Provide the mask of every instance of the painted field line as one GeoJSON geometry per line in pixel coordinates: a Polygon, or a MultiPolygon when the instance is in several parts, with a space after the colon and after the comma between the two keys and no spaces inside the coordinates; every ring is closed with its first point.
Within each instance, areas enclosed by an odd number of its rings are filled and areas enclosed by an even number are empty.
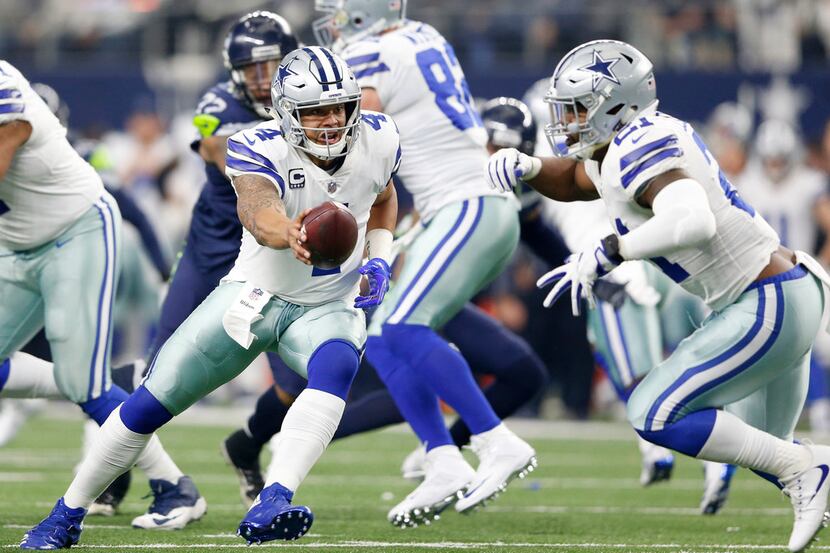
{"type": "MultiPolygon", "coordinates": [[[[299,542],[277,542],[263,543],[257,547],[283,547],[315,549],[335,549],[356,548],[379,549],[394,547],[437,550],[477,550],[542,548],[552,550],[628,549],[690,551],[707,551],[716,550],[732,551],[736,550],[747,551],[756,551],[781,550],[785,547],[781,545],[736,544],[683,544],[671,543],[667,544],[607,543],[518,543],[496,542],[419,542],[346,541],[321,543],[299,542]]],[[[76,547],[86,549],[204,549],[220,547],[224,549],[248,548],[248,544],[242,543],[230,544],[222,543],[174,544],[166,543],[143,543],[145,544],[81,545],[76,547]]],[[[813,546],[812,550],[830,550],[830,546],[813,546]]],[[[1,546],[8,549],[20,547],[16,544],[1,546]]]]}

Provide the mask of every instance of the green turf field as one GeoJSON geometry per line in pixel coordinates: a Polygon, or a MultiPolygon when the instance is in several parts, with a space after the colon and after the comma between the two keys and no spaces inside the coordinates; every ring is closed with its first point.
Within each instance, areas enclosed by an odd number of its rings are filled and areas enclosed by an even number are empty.
{"type": "MultiPolygon", "coordinates": [[[[570,428],[566,433],[579,436],[566,439],[560,431],[550,431],[559,438],[529,439],[539,453],[539,469],[526,481],[515,481],[507,492],[479,513],[463,517],[450,510],[432,526],[400,531],[385,521],[385,513],[413,486],[398,476],[399,461],[415,445],[412,436],[398,430],[377,432],[334,443],[295,497],[312,508],[317,518],[309,534],[297,542],[259,546],[318,551],[409,552],[471,550],[501,552],[659,552],[784,551],[793,517],[787,500],[768,484],[744,471],[737,473],[730,502],[722,513],[711,518],[696,514],[703,478],[699,462],[680,458],[672,482],[645,489],[638,487],[639,455],[628,428],[617,424],[603,433],[617,439],[595,439],[596,426],[570,428]]],[[[162,440],[184,471],[192,476],[209,503],[206,518],[177,532],[152,532],[130,529],[130,520],[148,506],[146,479],[136,470],[133,487],[118,517],[88,519],[79,550],[137,551],[218,551],[244,548],[244,542],[233,534],[243,513],[235,477],[224,464],[217,446],[231,427],[174,424],[162,431],[162,440]]],[[[67,423],[50,417],[31,420],[23,433],[0,451],[0,546],[7,550],[16,547],[24,531],[46,515],[68,483],[73,465],[77,462],[81,424],[76,418],[67,423]]],[[[830,549],[819,542],[815,549],[830,549]]]]}

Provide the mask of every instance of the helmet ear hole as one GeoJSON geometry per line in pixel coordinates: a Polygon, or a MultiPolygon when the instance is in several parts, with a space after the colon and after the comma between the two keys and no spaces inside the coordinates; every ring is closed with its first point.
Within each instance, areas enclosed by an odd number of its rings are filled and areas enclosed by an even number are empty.
{"type": "Polygon", "coordinates": [[[619,103],[610,108],[606,113],[609,115],[616,115],[624,106],[624,104],[620,103],[619,103]]]}

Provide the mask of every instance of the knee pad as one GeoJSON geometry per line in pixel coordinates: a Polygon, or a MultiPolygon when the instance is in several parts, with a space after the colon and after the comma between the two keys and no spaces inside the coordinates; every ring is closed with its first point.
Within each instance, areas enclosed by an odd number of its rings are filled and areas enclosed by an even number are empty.
{"type": "Polygon", "coordinates": [[[120,387],[113,385],[112,387],[93,400],[78,404],[85,414],[95,421],[99,426],[102,425],[112,411],[119,405],[125,401],[128,397],[127,393],[120,387]]]}
{"type": "Polygon", "coordinates": [[[135,392],[126,399],[120,410],[120,416],[125,426],[133,432],[141,434],[150,434],[171,420],[173,416],[143,385],[137,388],[135,392]]]}
{"type": "Polygon", "coordinates": [[[325,342],[314,351],[308,362],[308,388],[323,391],[341,398],[345,401],[352,382],[358,370],[360,356],[358,350],[349,342],[342,340],[336,339],[325,342]]]}

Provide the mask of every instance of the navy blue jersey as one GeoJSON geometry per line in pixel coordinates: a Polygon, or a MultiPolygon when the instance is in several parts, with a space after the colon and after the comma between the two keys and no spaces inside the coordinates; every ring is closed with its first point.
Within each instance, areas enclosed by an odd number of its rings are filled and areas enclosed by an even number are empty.
{"type": "MultiPolygon", "coordinates": [[[[194,209],[188,239],[188,244],[197,266],[206,271],[221,265],[231,265],[238,254],[242,232],[236,209],[236,195],[227,177],[212,163],[205,163],[206,181],[194,209]]],[[[229,136],[242,129],[254,126],[263,120],[236,91],[231,81],[224,81],[215,85],[205,93],[197,107],[193,121],[200,134],[200,138],[191,143],[191,148],[198,153],[201,139],[212,136],[229,136]]]]}

